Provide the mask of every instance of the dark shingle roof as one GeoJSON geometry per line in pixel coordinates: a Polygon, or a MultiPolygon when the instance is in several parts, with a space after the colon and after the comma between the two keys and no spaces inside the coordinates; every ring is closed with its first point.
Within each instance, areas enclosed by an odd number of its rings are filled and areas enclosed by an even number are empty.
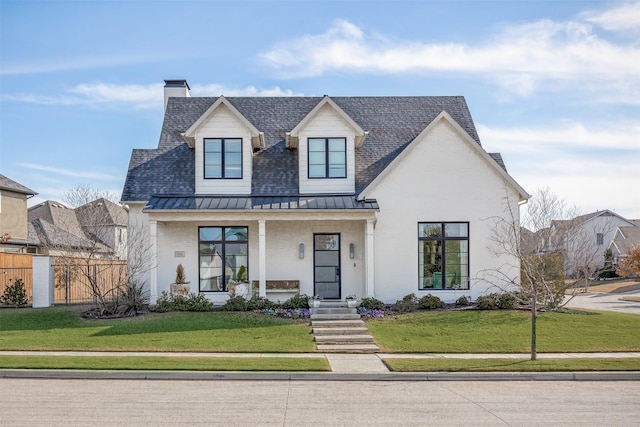
{"type": "Polygon", "coordinates": [[[5,190],[17,193],[29,195],[34,195],[39,194],[34,191],[19,183],[5,176],[0,174],[0,190],[5,190]]]}
{"type": "MultiPolygon", "coordinates": [[[[479,138],[464,98],[460,96],[438,97],[331,97],[333,101],[361,127],[369,133],[363,145],[356,149],[356,193],[360,192],[389,165],[392,160],[444,110],[480,145],[479,138]]],[[[195,192],[194,151],[188,147],[181,136],[217,99],[208,97],[169,98],[157,149],[133,150],[122,197],[123,201],[147,201],[153,195],[170,195],[192,196],[195,192]]],[[[321,101],[322,97],[229,97],[228,101],[265,136],[265,149],[255,154],[253,160],[252,196],[298,196],[298,157],[296,151],[288,150],[285,145],[285,136],[321,101]]],[[[502,166],[500,159],[494,158],[502,166]]]]}

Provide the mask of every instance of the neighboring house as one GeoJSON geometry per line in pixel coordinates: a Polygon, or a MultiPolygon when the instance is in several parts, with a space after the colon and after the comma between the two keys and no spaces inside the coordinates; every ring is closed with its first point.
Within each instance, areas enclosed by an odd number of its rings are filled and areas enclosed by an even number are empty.
{"type": "Polygon", "coordinates": [[[592,274],[603,266],[605,252],[611,245],[620,227],[636,227],[634,223],[609,210],[602,210],[579,216],[573,219],[552,221],[552,235],[566,236],[562,238],[569,243],[554,242],[557,247],[562,245],[566,260],[571,260],[570,264],[565,261],[566,275],[572,275],[576,273],[576,269],[592,274]],[[564,230],[569,230],[565,234],[564,230]]]}
{"type": "Polygon", "coordinates": [[[139,279],[149,283],[152,302],[174,281],[176,265],[183,264],[193,292],[201,292],[218,304],[228,299],[228,286],[244,265],[250,279],[259,282],[259,295],[276,299],[285,297],[267,292],[267,281],[299,281],[299,293],[343,300],[349,294],[392,302],[412,292],[420,297],[430,293],[450,302],[464,294],[476,298],[493,286],[479,278],[483,272],[509,265],[514,276],[519,274],[517,259],[497,256],[488,250],[495,216],[504,216],[509,202],[512,213],[530,196],[507,172],[499,154],[488,154],[482,147],[464,97],[426,97],[190,97],[186,80],[165,81],[166,110],[157,149],[133,149],[121,200],[129,206],[129,224],[147,231],[152,249],[148,275],[139,279]]]}
{"type": "Polygon", "coordinates": [[[74,209],[55,201],[46,201],[28,209],[28,220],[35,230],[40,241],[43,253],[54,256],[77,257],[86,257],[90,256],[103,259],[126,259],[127,225],[127,214],[125,208],[102,198],[74,209]]]}
{"type": "Polygon", "coordinates": [[[27,200],[38,193],[14,181],[3,175],[0,175],[0,252],[23,253],[36,253],[39,242],[31,226],[29,226],[27,218],[27,200]]]}
{"type": "Polygon", "coordinates": [[[620,261],[627,258],[632,247],[640,247],[640,227],[637,220],[630,220],[635,226],[624,226],[618,227],[612,240],[608,247],[611,248],[614,259],[614,264],[617,266],[620,261]]]}

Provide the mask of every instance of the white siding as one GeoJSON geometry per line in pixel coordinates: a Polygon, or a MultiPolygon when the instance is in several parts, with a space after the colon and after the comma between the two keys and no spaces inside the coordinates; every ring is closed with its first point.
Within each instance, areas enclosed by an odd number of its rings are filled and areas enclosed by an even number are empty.
{"type": "Polygon", "coordinates": [[[490,290],[497,291],[491,284],[480,279],[484,270],[502,267],[506,264],[511,265],[510,273],[518,275],[517,259],[499,259],[486,248],[490,245],[492,217],[505,213],[505,197],[508,191],[517,213],[518,195],[509,187],[501,176],[446,121],[442,120],[422,141],[418,141],[411,152],[377,185],[366,196],[378,199],[380,208],[375,229],[375,296],[386,302],[392,302],[407,294],[414,293],[420,297],[429,293],[436,295],[447,302],[452,302],[462,295],[470,296],[474,299],[490,290]],[[418,222],[469,222],[469,249],[471,290],[418,290],[418,222]]]}
{"type": "Polygon", "coordinates": [[[299,133],[298,153],[299,159],[299,190],[301,194],[353,194],[355,190],[355,159],[354,146],[355,132],[353,128],[340,117],[338,113],[326,104],[307,124],[299,133]],[[309,179],[307,166],[308,152],[307,138],[315,137],[321,138],[330,137],[346,137],[347,178],[315,179],[309,179]]]}
{"type": "Polygon", "coordinates": [[[225,105],[221,104],[211,116],[197,130],[195,134],[195,177],[196,194],[251,194],[252,167],[252,158],[251,135],[248,129],[231,112],[225,105]],[[243,142],[242,153],[243,170],[242,179],[204,179],[203,154],[203,138],[242,138],[243,142]]]}

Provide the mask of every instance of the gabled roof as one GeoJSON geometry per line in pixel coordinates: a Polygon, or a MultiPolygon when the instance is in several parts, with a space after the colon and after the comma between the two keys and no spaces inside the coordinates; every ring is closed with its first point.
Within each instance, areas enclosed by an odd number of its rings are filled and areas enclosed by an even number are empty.
{"type": "MultiPolygon", "coordinates": [[[[480,141],[465,100],[460,96],[419,96],[415,97],[333,97],[326,100],[324,105],[333,103],[361,129],[368,131],[367,137],[355,153],[355,190],[357,195],[372,182],[442,111],[446,111],[473,141],[480,146],[480,141]]],[[[152,195],[172,195],[193,196],[195,192],[195,167],[194,152],[181,137],[220,99],[208,97],[172,98],[168,102],[157,149],[133,150],[121,200],[128,202],[148,201],[152,195]]],[[[286,147],[286,134],[296,128],[322,101],[322,97],[230,97],[225,99],[250,123],[258,130],[264,133],[264,149],[253,154],[252,196],[297,196],[299,191],[299,173],[297,152],[286,147]]]]}
{"type": "Polygon", "coordinates": [[[633,225],[635,226],[629,226],[619,227],[615,239],[611,242],[610,247],[611,245],[615,246],[620,254],[627,255],[633,246],[640,246],[640,227],[633,225]]]}
{"type": "Polygon", "coordinates": [[[324,106],[329,106],[350,126],[354,129],[356,135],[355,142],[356,149],[362,145],[368,133],[365,131],[341,108],[326,94],[317,105],[290,131],[286,135],[286,144],[287,148],[297,148],[299,142],[298,137],[299,133],[318,113],[324,106]]]}
{"type": "Polygon", "coordinates": [[[597,211],[581,215],[569,220],[553,220],[551,224],[556,227],[562,226],[570,222],[573,225],[579,225],[587,222],[599,217],[615,217],[626,222],[631,226],[635,225],[633,222],[619,215],[612,211],[605,209],[606,210],[597,211]]]}
{"type": "Polygon", "coordinates": [[[19,183],[5,176],[0,174],[0,190],[4,190],[9,191],[16,193],[28,195],[32,196],[39,194],[34,191],[19,183]]]}
{"type": "Polygon", "coordinates": [[[203,114],[188,128],[182,136],[192,149],[195,145],[195,133],[201,125],[207,121],[214,113],[219,108],[223,105],[227,107],[236,118],[250,131],[252,140],[252,146],[257,149],[264,148],[264,134],[261,132],[250,122],[222,95],[213,104],[204,114],[203,114]]]}
{"type": "Polygon", "coordinates": [[[530,196],[506,171],[496,160],[494,157],[489,154],[478,144],[472,138],[451,116],[448,112],[442,111],[417,137],[413,139],[407,148],[393,159],[386,169],[379,174],[360,194],[357,198],[361,199],[365,198],[369,189],[385,178],[387,174],[394,169],[394,165],[402,161],[405,157],[409,155],[416,145],[420,143],[423,138],[432,131],[435,126],[442,121],[447,121],[478,155],[486,160],[487,164],[492,168],[509,184],[518,192],[521,201],[527,200],[530,196]]]}

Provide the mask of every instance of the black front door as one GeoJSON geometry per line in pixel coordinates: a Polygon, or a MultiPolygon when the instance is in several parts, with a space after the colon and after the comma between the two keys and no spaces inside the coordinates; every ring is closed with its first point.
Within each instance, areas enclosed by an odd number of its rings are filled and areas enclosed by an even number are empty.
{"type": "Polygon", "coordinates": [[[326,234],[314,234],[314,294],[319,296],[324,299],[341,299],[341,293],[340,249],[340,234],[326,234]]]}

